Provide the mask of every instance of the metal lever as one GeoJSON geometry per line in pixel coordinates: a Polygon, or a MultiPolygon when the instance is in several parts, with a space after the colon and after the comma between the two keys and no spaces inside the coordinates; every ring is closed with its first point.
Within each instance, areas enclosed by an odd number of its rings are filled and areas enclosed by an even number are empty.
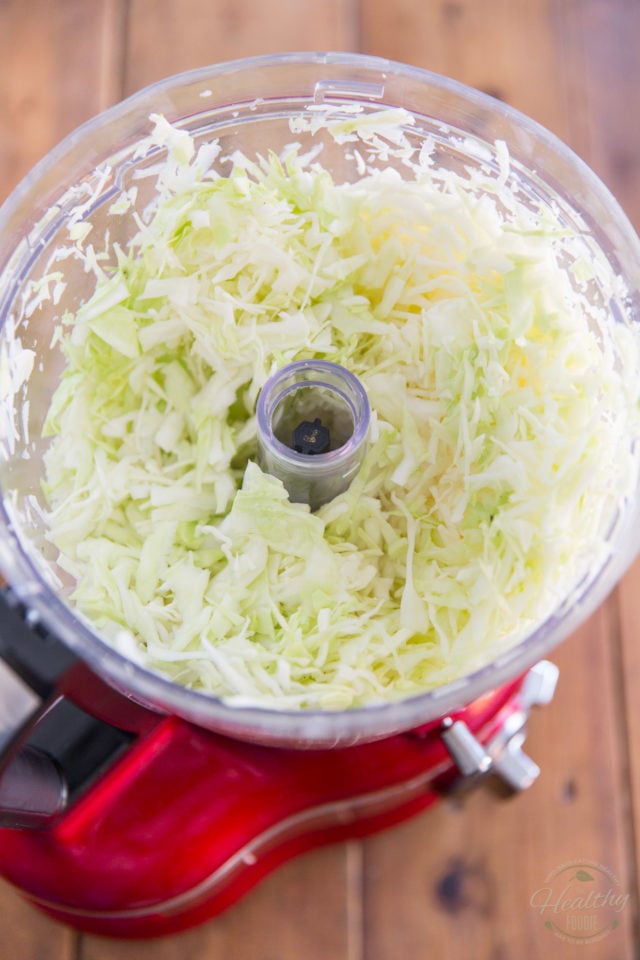
{"type": "Polygon", "coordinates": [[[454,721],[447,717],[443,722],[442,739],[461,773],[465,778],[476,778],[492,773],[501,778],[504,783],[514,791],[519,791],[529,788],[541,773],[539,767],[522,749],[526,734],[526,724],[533,706],[549,704],[554,694],[559,672],[555,664],[548,661],[539,661],[526,675],[519,694],[519,705],[517,710],[510,714],[497,734],[484,746],[463,721],[454,721]]]}

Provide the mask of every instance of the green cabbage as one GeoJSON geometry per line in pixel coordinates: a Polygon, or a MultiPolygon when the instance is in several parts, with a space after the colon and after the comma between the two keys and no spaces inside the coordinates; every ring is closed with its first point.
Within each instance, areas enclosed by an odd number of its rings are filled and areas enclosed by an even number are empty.
{"type": "MultiPolygon", "coordinates": [[[[592,286],[600,270],[577,231],[568,230],[551,208],[519,203],[503,145],[499,145],[500,178],[435,169],[426,149],[413,161],[396,111],[372,124],[349,118],[332,130],[336,140],[405,159],[406,174],[360,162],[361,179],[339,185],[314,157],[295,148],[254,161],[236,154],[227,177],[214,173],[215,143],[197,150],[188,136],[156,117],[155,139],[169,150],[159,169],[157,201],[111,272],[97,267],[92,247],[85,254],[98,276],[95,293],[74,315],[63,316],[61,344],[67,364],[46,421],[48,522],[61,567],[75,579],[74,602],[120,650],[181,683],[238,703],[335,709],[414,694],[454,679],[518,641],[562,601],[585,574],[605,561],[607,530],[636,477],[630,439],[638,433],[638,357],[634,338],[593,305],[592,286]],[[256,466],[256,398],[267,377],[285,363],[311,357],[332,360],[350,369],[366,387],[373,414],[366,459],[351,488],[315,512],[290,501],[281,483],[256,466]]],[[[130,195],[112,209],[116,216],[136,197],[130,195]]]]}

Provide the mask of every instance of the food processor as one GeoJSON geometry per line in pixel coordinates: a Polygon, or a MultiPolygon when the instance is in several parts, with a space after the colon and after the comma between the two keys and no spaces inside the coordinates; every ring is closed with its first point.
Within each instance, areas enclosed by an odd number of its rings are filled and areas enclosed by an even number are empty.
{"type": "MultiPolygon", "coordinates": [[[[418,813],[446,792],[491,776],[515,790],[526,789],[540,771],[523,750],[529,713],[552,698],[558,673],[546,654],[596,609],[630,564],[637,550],[639,497],[628,495],[611,519],[606,556],[598,555],[569,595],[519,642],[462,676],[418,695],[343,710],[281,709],[234,703],[181,685],[120,652],[72,605],[70,584],[47,535],[42,426],[65,363],[53,334],[62,314],[75,311],[91,295],[95,281],[78,260],[60,258],[71,228],[125,248],[154,194],[151,176],[163,150],[149,140],[150,115],[161,115],[176,129],[188,132],[197,146],[218,139],[224,156],[282,150],[292,141],[292,120],[330,116],[344,120],[400,107],[412,121],[406,133],[416,151],[429,142],[434,164],[457,171],[480,166],[499,180],[504,156],[497,144],[506,144],[524,203],[546,203],[580,236],[600,265],[589,291],[610,324],[625,326],[637,337],[640,318],[640,242],[616,202],[595,175],[559,140],[507,105],[446,78],[379,58],[339,53],[308,53],[249,59],[195,70],[150,86],[77,129],[32,170],[0,209],[0,487],[0,566],[4,579],[0,612],[0,750],[0,873],[36,906],[76,928],[110,936],[144,937],[176,932],[217,915],[284,860],[317,845],[366,835],[418,813]],[[65,284],[50,279],[60,269],[65,284]]],[[[260,395],[260,459],[263,469],[282,479],[291,496],[316,508],[349,484],[359,468],[370,410],[361,388],[330,363],[306,361],[278,373],[260,395]],[[294,418],[295,443],[282,442],[283,399],[301,391],[322,390],[323,416],[304,410],[294,418]],[[327,408],[347,410],[348,428],[334,450],[325,432],[327,408]]],[[[323,163],[340,183],[357,179],[359,159],[353,149],[312,124],[295,129],[303,148],[323,142],[323,163]]],[[[637,440],[629,437],[629,449],[638,458],[637,440]]]]}

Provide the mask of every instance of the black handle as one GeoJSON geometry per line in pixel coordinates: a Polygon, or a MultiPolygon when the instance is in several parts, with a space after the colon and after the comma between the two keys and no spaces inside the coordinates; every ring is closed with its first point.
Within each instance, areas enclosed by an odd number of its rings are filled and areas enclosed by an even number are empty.
{"type": "Polygon", "coordinates": [[[0,593],[0,656],[7,664],[41,699],[46,700],[52,695],[63,675],[73,666],[77,659],[67,647],[45,628],[35,613],[23,604],[10,587],[5,587],[0,593]]]}
{"type": "Polygon", "coordinates": [[[75,655],[19,600],[11,589],[5,587],[0,593],[0,658],[6,665],[0,673],[0,696],[5,702],[4,729],[0,729],[0,754],[5,746],[4,756],[0,758],[0,827],[40,828],[54,823],[68,806],[134,739],[134,735],[92,715],[60,692],[60,686],[79,662],[75,655]]]}

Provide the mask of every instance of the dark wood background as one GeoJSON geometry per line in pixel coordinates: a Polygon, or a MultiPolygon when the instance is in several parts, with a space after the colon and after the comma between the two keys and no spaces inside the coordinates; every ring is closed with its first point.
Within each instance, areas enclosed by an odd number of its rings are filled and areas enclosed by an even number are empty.
{"type": "MultiPolygon", "coordinates": [[[[482,788],[459,802],[446,801],[431,812],[375,838],[320,850],[286,865],[224,916],[195,931],[160,941],[119,943],[74,933],[33,911],[6,884],[0,883],[0,960],[310,960],[529,960],[582,957],[586,960],[639,960],[640,952],[638,877],[640,870],[640,567],[638,563],[598,613],[556,652],[561,678],[555,701],[534,717],[527,748],[543,767],[542,777],[528,793],[506,802],[482,788]],[[616,930],[602,942],[582,946],[562,942],[547,931],[529,904],[532,893],[558,865],[583,858],[610,868],[631,897],[616,930]]],[[[640,2],[636,0],[225,0],[0,0],[0,198],[4,197],[33,164],[67,132],[102,109],[152,81],[186,69],[243,56],[294,50],[348,50],[380,55],[443,73],[501,97],[551,129],[584,157],[618,197],[636,227],[640,229],[640,2]]]]}

